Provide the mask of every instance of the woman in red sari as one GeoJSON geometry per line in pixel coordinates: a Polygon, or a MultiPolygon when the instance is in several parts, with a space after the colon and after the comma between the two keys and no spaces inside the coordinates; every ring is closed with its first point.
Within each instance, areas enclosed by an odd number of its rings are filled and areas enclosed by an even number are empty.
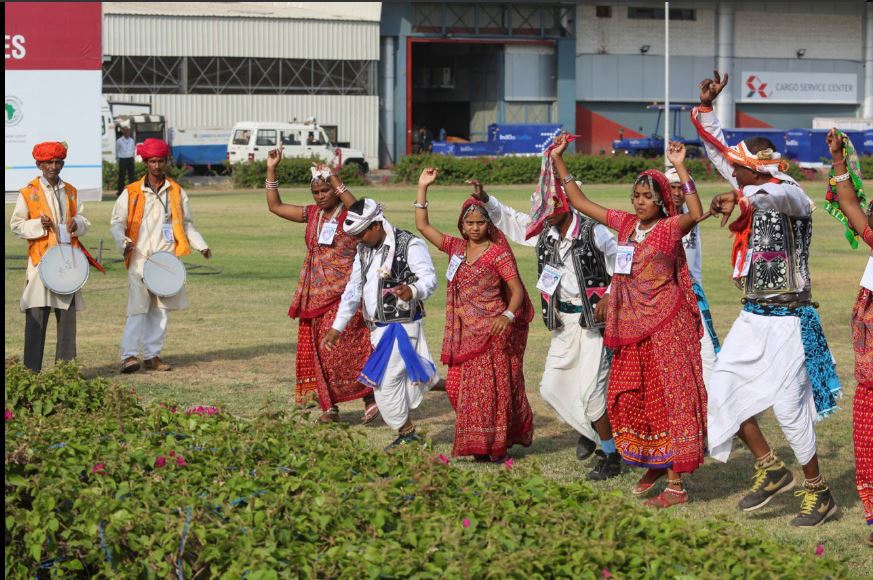
{"type": "Polygon", "coordinates": [[[364,398],[365,412],[361,422],[368,423],[377,417],[378,411],[371,390],[356,380],[371,352],[369,332],[359,311],[344,332],[338,349],[326,350],[320,349],[321,339],[330,329],[356,256],[357,240],[337,226],[345,220],[346,208],[356,200],[338,178],[322,166],[314,169],[310,186],[315,203],[305,206],[283,203],[279,195],[276,169],[282,157],[282,147],[268,153],[266,186],[268,207],[272,213],[293,222],[306,223],[305,240],[307,251],[289,312],[290,317],[299,319],[296,365],[295,402],[300,405],[315,392],[323,412],[320,422],[336,422],[339,417],[338,403],[364,398]]]}
{"type": "MultiPolygon", "coordinates": [[[[837,193],[833,199],[828,200],[847,220],[853,235],[860,231],[862,240],[872,249],[853,311],[852,324],[855,355],[855,376],[858,383],[854,398],[853,421],[853,437],[856,466],[856,486],[863,505],[864,515],[868,525],[873,525],[873,229],[872,204],[868,205],[866,215],[859,198],[863,193],[859,163],[852,144],[834,128],[826,136],[832,157],[833,176],[830,180],[829,192],[837,193]]],[[[868,545],[873,546],[873,532],[867,539],[868,545]]]]}
{"type": "Polygon", "coordinates": [[[516,444],[528,446],[532,443],[533,427],[532,413],[525,391],[523,360],[533,309],[520,277],[514,256],[501,232],[492,225],[482,202],[471,198],[464,202],[458,222],[460,237],[447,236],[429,224],[427,212],[427,188],[436,180],[437,170],[427,167],[420,177],[416,205],[416,226],[426,239],[450,256],[446,306],[446,322],[441,361],[449,367],[446,382],[446,390],[457,417],[452,455],[457,456],[472,455],[478,461],[503,462],[509,448],[516,444]]]}
{"type": "Polygon", "coordinates": [[[681,214],[673,202],[669,181],[662,173],[652,170],[643,172],[636,180],[631,197],[634,213],[608,209],[586,198],[561,159],[567,143],[565,136],[559,136],[551,155],[570,202],[577,210],[617,231],[619,247],[611,289],[604,340],[613,353],[608,393],[608,414],[613,427],[616,445],[626,464],[649,468],[633,489],[634,496],[646,493],[660,477],[667,476],[667,488],[646,504],[662,508],[688,501],[681,477],[703,464],[706,441],[706,393],[703,381],[699,343],[702,333],[699,311],[685,260],[682,238],[691,230],[702,213],[700,200],[684,166],[685,147],[671,142],[668,158],[675,166],[682,182],[689,213],[681,214]]]}

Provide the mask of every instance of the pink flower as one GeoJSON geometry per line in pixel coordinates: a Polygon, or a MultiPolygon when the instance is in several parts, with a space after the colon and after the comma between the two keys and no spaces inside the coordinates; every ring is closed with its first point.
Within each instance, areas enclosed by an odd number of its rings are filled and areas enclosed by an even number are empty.
{"type": "Polygon", "coordinates": [[[204,415],[211,416],[218,413],[220,410],[219,408],[212,406],[205,407],[201,405],[197,405],[199,406],[189,408],[185,411],[186,415],[204,415]]]}
{"type": "Polygon", "coordinates": [[[612,578],[612,574],[611,573],[608,569],[605,568],[601,570],[602,577],[607,579],[612,578]]]}
{"type": "Polygon", "coordinates": [[[91,472],[92,474],[105,475],[106,475],[105,467],[105,463],[97,463],[92,467],[91,472]]]}
{"type": "Polygon", "coordinates": [[[13,411],[9,409],[5,409],[5,423],[14,419],[14,413],[13,411]]]}
{"type": "Polygon", "coordinates": [[[451,462],[450,461],[446,455],[442,454],[440,454],[437,458],[440,462],[446,465],[447,465],[451,462]]]}
{"type": "Polygon", "coordinates": [[[506,469],[512,469],[514,464],[513,460],[512,458],[508,458],[504,463],[506,469]]]}
{"type": "Polygon", "coordinates": [[[169,456],[171,457],[175,457],[176,453],[174,450],[172,450],[169,452],[169,456]]]}
{"type": "Polygon", "coordinates": [[[165,466],[166,464],[166,458],[163,456],[159,456],[156,458],[155,465],[154,463],[155,468],[161,468],[165,466]]]}
{"type": "Polygon", "coordinates": [[[180,455],[176,457],[176,464],[181,467],[187,465],[187,463],[182,455],[180,455]]]}
{"type": "Polygon", "coordinates": [[[824,551],[824,544],[820,544],[816,547],[815,551],[815,555],[816,557],[820,557],[823,555],[824,551]]]}
{"type": "Polygon", "coordinates": [[[465,529],[470,527],[471,523],[471,522],[469,518],[464,518],[462,521],[462,527],[465,528],[465,529]]]}

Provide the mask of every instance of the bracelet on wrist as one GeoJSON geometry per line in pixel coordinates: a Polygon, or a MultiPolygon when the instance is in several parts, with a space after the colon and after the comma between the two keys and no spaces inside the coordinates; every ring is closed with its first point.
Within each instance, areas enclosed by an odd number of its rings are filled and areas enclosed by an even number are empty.
{"type": "Polygon", "coordinates": [[[515,316],[513,312],[511,310],[507,309],[500,315],[507,317],[511,323],[515,321],[515,316]]]}
{"type": "Polygon", "coordinates": [[[851,174],[848,172],[846,172],[833,178],[836,183],[841,183],[839,182],[847,181],[851,179],[851,174]]]}
{"type": "Polygon", "coordinates": [[[685,195],[692,195],[697,194],[696,185],[692,178],[687,181],[683,182],[680,186],[680,191],[685,195]]]}
{"type": "Polygon", "coordinates": [[[423,204],[416,202],[413,203],[413,206],[418,209],[427,209],[429,205],[429,201],[425,201],[423,204]]]}
{"type": "Polygon", "coordinates": [[[573,175],[569,173],[562,179],[563,184],[567,184],[571,181],[575,181],[575,179],[573,175]]]}
{"type": "Polygon", "coordinates": [[[345,184],[341,182],[339,187],[335,188],[336,195],[340,196],[341,195],[348,192],[348,189],[345,184]]]}
{"type": "Polygon", "coordinates": [[[279,181],[277,180],[271,180],[267,179],[266,181],[265,179],[265,187],[268,189],[278,189],[279,181]]]}

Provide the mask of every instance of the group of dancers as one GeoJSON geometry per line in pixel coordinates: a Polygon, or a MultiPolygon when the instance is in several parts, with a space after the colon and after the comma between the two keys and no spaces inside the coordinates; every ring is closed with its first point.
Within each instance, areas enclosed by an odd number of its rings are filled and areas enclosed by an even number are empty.
{"type": "MultiPolygon", "coordinates": [[[[429,222],[428,189],[439,179],[436,168],[423,169],[413,207],[420,238],[391,224],[377,200],[355,198],[338,176],[325,166],[313,167],[311,205],[283,203],[276,174],[283,150],[268,153],[266,197],[270,212],[305,226],[306,254],[288,316],[298,319],[295,400],[317,399],[325,423],[339,421],[338,403],[363,399],[363,424],[380,417],[398,434],[389,449],[421,439],[409,414],[441,380],[423,332],[426,305],[439,283],[426,241],[447,255],[445,328],[440,359],[449,369],[443,386],[457,415],[452,453],[482,462],[503,462],[511,446],[532,444],[533,416],[526,393],[523,360],[534,310],[509,241],[534,248],[537,260],[540,313],[552,336],[539,393],[558,416],[578,433],[577,458],[598,457],[587,478],[596,482],[620,475],[623,463],[646,469],[631,491],[636,496],[650,495],[663,478],[665,486],[645,503],[663,509],[689,500],[682,478],[702,465],[707,452],[718,461],[727,461],[737,436],[755,456],[753,484],[738,506],[750,513],[797,486],[794,474],[772,450],[755,417],[771,407],[803,473],[796,527],[817,526],[838,510],[817,460],[815,422],[835,410],[840,386],[812,297],[808,264],[813,202],[786,172],[787,165],[770,141],[756,136],[729,148],[711,106],[729,80],[717,74],[701,83],[700,104],[691,114],[710,160],[731,188],[713,199],[706,214],[685,164],[685,146],[671,142],[666,173],[649,169],[638,176],[631,189],[631,212],[608,209],[587,196],[562,159],[570,138],[562,133],[548,149],[530,215],[508,207],[472,179],[473,194],[460,207],[456,234],[442,232],[429,222]],[[731,276],[744,295],[742,310],[722,344],[716,335],[703,287],[698,223],[710,215],[720,215],[724,226],[737,205],[741,214],[732,224],[731,276]]],[[[192,223],[186,192],[163,174],[168,152],[164,143],[149,139],[139,151],[150,167],[145,178],[126,187],[113,210],[111,230],[129,269],[128,319],[122,344],[122,373],[138,370],[141,350],[147,370],[168,370],[159,356],[167,326],[166,310],[185,307],[184,295],[171,301],[158,298],[142,285],[142,262],[154,251],[211,253],[192,223]]],[[[12,219],[12,231],[30,242],[27,282],[21,309],[26,312],[25,365],[39,371],[48,313],[53,307],[59,315],[58,359],[75,357],[75,308],[84,307],[79,293],[63,300],[42,286],[36,273],[41,255],[64,227],[75,244],[88,228],[72,188],[57,177],[67,151],[59,144],[40,144],[33,153],[43,175],[22,189],[12,219]]],[[[871,256],[853,316],[857,388],[853,413],[858,485],[868,523],[873,525],[873,260],[871,256]]],[[[834,162],[826,209],[847,226],[847,239],[873,244],[857,159],[850,141],[836,129],[827,136],[834,162]]]]}

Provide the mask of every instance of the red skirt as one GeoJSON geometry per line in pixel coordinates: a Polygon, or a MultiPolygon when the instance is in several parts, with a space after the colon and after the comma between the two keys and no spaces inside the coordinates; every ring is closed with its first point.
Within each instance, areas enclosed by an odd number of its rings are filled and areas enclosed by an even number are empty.
{"type": "MultiPolygon", "coordinates": [[[[508,449],[517,444],[527,447],[531,445],[533,433],[533,415],[526,395],[523,368],[524,344],[508,347],[508,340],[494,340],[490,348],[479,356],[449,368],[446,380],[446,392],[456,413],[456,425],[452,456],[483,455],[499,457],[505,454],[508,449]]],[[[522,340],[526,343],[526,332],[522,340]]]]}
{"type": "Polygon", "coordinates": [[[865,519],[869,525],[873,525],[873,291],[861,288],[853,312],[852,324],[855,354],[855,373],[858,384],[854,399],[853,420],[853,437],[856,466],[856,481],[858,492],[863,504],[865,519]]]}
{"type": "Polygon", "coordinates": [[[625,462],[631,465],[649,468],[670,468],[679,473],[690,473],[703,463],[706,443],[707,397],[703,381],[699,339],[694,329],[698,328],[697,320],[687,307],[682,307],[673,319],[650,336],[637,343],[619,347],[614,351],[608,389],[608,414],[613,430],[617,448],[625,462]]]}
{"type": "Polygon", "coordinates": [[[309,319],[300,319],[297,350],[295,400],[299,405],[309,393],[316,392],[321,408],[325,411],[335,404],[362,398],[373,390],[358,382],[357,378],[372,350],[369,331],[364,322],[359,310],[355,315],[341,335],[339,346],[332,350],[322,349],[320,345],[323,338],[331,328],[339,305],[338,302],[320,316],[309,319]]]}

